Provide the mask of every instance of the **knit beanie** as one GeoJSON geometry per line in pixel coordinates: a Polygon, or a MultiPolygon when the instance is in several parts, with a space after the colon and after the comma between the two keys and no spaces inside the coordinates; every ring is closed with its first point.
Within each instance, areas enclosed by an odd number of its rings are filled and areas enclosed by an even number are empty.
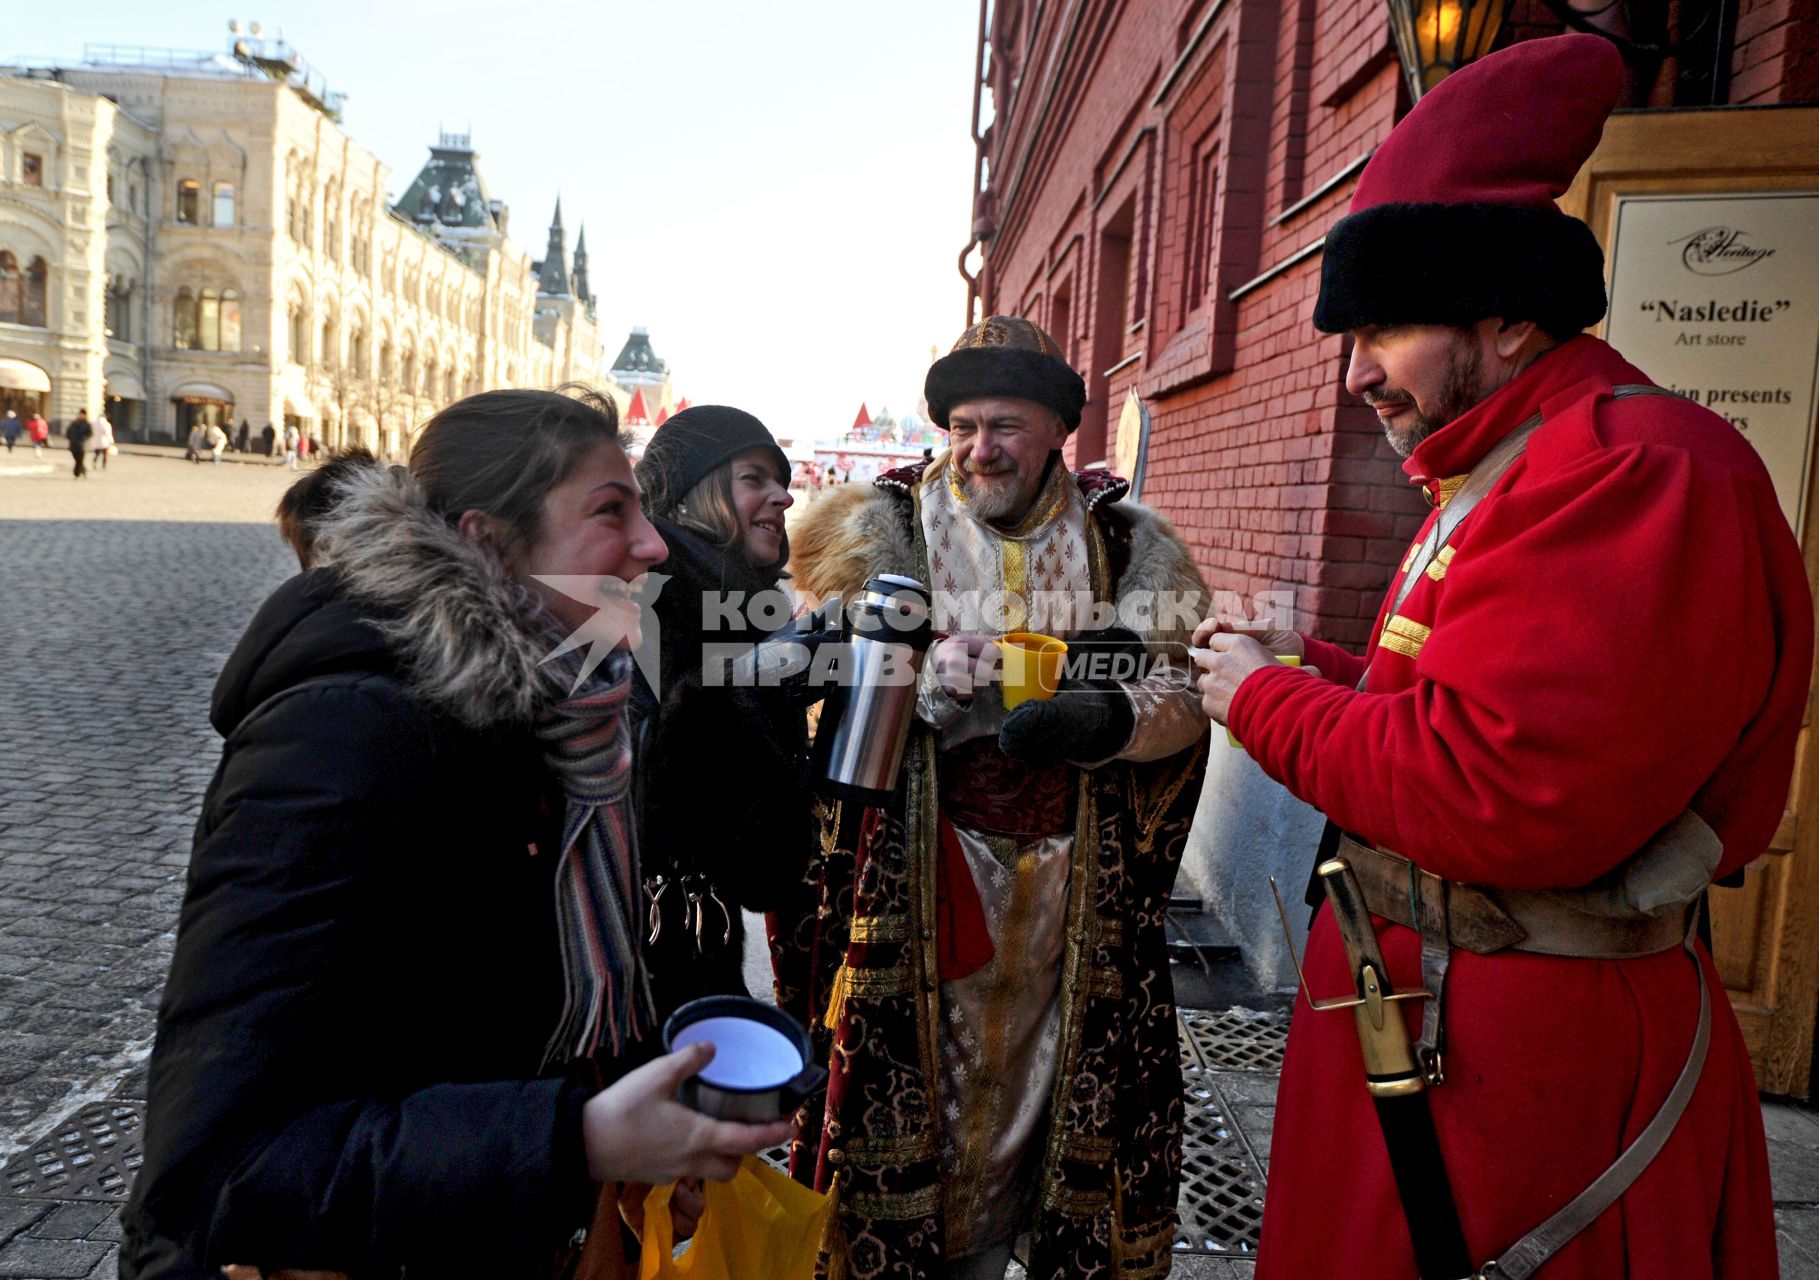
{"type": "Polygon", "coordinates": [[[1626,83],[1622,57],[1611,41],[1586,33],[1521,41],[1447,76],[1400,121],[1366,165],[1346,215],[1330,231],[1324,243],[1321,286],[1312,321],[1328,333],[1393,323],[1468,324],[1491,317],[1535,321],[1556,338],[1572,335],[1599,321],[1606,309],[1602,252],[1590,228],[1555,205],[1595,148],[1626,83]]]}
{"type": "Polygon", "coordinates": [[[970,400],[997,397],[1027,400],[1044,405],[1058,414],[1071,432],[1078,426],[1087,395],[1083,378],[1065,360],[1056,341],[1034,323],[1020,317],[992,316],[966,329],[949,354],[931,365],[925,381],[925,394],[931,419],[945,431],[952,407],[970,400]]]}
{"type": "Polygon", "coordinates": [[[698,405],[686,409],[667,419],[653,434],[635,471],[648,511],[671,518],[690,491],[718,467],[753,447],[767,449],[783,483],[787,485],[791,470],[788,460],[765,425],[755,416],[730,406],[698,405]]]}

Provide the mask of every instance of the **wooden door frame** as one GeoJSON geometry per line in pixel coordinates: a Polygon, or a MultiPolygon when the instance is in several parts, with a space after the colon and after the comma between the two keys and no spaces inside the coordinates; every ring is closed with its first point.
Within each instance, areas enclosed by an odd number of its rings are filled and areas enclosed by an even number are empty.
{"type": "MultiPolygon", "coordinates": [[[[1785,816],[1768,850],[1748,867],[1745,887],[1712,891],[1714,949],[1763,1091],[1807,1097],[1812,1094],[1815,1022],[1819,1012],[1819,751],[1809,749],[1813,699],[1810,693],[1785,816]]],[[[1819,106],[1624,112],[1609,120],[1599,146],[1560,202],[1562,209],[1588,222],[1603,246],[1611,245],[1617,195],[1640,193],[1747,193],[1819,189],[1819,106]]],[[[1810,476],[1803,550],[1810,584],[1819,581],[1819,472],[1810,476]]]]}

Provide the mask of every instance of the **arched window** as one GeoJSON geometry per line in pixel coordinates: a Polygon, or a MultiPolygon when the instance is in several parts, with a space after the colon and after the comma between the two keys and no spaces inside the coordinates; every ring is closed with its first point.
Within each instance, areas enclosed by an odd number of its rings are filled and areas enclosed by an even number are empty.
{"type": "Polygon", "coordinates": [[[105,326],[108,336],[116,341],[128,342],[132,341],[132,309],[134,285],[131,280],[116,276],[110,282],[105,298],[105,326]]]}
{"type": "Polygon", "coordinates": [[[233,183],[216,182],[213,186],[212,224],[218,227],[233,226],[236,220],[236,189],[233,183]]]}
{"type": "Polygon", "coordinates": [[[407,346],[401,359],[399,384],[404,394],[413,394],[416,386],[416,363],[413,351],[407,346]]]}
{"type": "Polygon", "coordinates": [[[357,376],[364,376],[366,353],[364,331],[357,325],[350,330],[348,341],[348,358],[351,371],[357,376]]]}
{"type": "Polygon", "coordinates": [[[21,323],[23,282],[16,258],[12,252],[0,249],[0,322],[21,323]]]}
{"type": "Polygon", "coordinates": [[[173,309],[173,346],[180,350],[192,350],[198,348],[198,315],[197,300],[188,287],[183,287],[178,292],[173,309]]]}
{"type": "Polygon", "coordinates": [[[438,379],[438,364],[433,356],[426,361],[422,389],[422,395],[432,398],[435,396],[438,379]]]}
{"type": "Polygon", "coordinates": [[[203,288],[200,293],[198,307],[198,347],[203,350],[216,351],[220,350],[220,301],[218,293],[214,288],[203,288]]]}
{"type": "Polygon", "coordinates": [[[302,303],[294,301],[290,305],[288,313],[289,341],[289,357],[292,362],[300,365],[308,363],[309,351],[309,331],[306,311],[302,303]]]}
{"type": "Polygon", "coordinates": [[[176,220],[182,223],[195,224],[199,223],[200,183],[193,179],[182,179],[177,186],[176,220]]]}
{"type": "Polygon", "coordinates": [[[220,308],[220,343],[217,350],[237,353],[241,348],[242,319],[240,294],[232,288],[222,290],[220,308]]]}
{"type": "Polygon", "coordinates": [[[337,336],[337,326],[333,317],[326,317],[322,323],[320,353],[321,362],[332,369],[338,364],[337,336]]]}
{"type": "Polygon", "coordinates": [[[393,369],[393,352],[392,345],[389,340],[382,340],[379,350],[379,365],[377,376],[381,381],[389,382],[393,369]]]}
{"type": "Polygon", "coordinates": [[[444,378],[444,402],[452,402],[456,397],[457,378],[455,369],[451,366],[446,370],[444,378]]]}

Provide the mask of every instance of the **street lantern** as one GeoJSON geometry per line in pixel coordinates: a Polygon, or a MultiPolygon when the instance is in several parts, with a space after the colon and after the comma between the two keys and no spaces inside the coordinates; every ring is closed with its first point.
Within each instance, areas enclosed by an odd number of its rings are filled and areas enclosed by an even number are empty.
{"type": "Polygon", "coordinates": [[[1447,75],[1490,52],[1504,19],[1508,0],[1389,0],[1392,30],[1412,100],[1417,100],[1447,75]]]}

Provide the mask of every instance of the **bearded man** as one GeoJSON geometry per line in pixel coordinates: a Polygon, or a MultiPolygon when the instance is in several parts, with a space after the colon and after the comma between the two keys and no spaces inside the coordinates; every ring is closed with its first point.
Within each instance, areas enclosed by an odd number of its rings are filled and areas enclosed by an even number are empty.
{"type": "Polygon", "coordinates": [[[1436,509],[1392,582],[1367,659],[1289,632],[1262,637],[1273,654],[1302,654],[1322,675],[1280,666],[1258,641],[1205,624],[1204,705],[1275,779],[1331,818],[1305,972],[1314,996],[1363,998],[1360,1013],[1296,1010],[1274,1132],[1258,1279],[1491,1275],[1569,1280],[1775,1276],[1775,1237],[1762,1121],[1742,1037],[1706,948],[1693,934],[1704,888],[1762,853],[1782,816],[1812,665],[1813,607],[1801,554],[1756,451],[1720,417],[1662,390],[1586,329],[1605,313],[1601,252],[1588,228],[1554,206],[1596,144],[1626,77],[1615,47],[1592,35],[1520,42],[1446,78],[1400,122],[1364,170],[1349,213],[1327,237],[1316,327],[1352,336],[1347,388],[1370,404],[1436,509]],[[1384,1006],[1387,993],[1426,997],[1384,1006]]]}
{"type": "Polygon", "coordinates": [[[795,582],[812,597],[853,596],[875,574],[908,574],[933,588],[937,642],[927,657],[901,783],[887,807],[823,803],[823,841],[796,910],[770,918],[781,1002],[815,1027],[831,1073],[827,1093],[803,1110],[792,1170],[839,1197],[828,1275],[1002,1278],[1017,1236],[1029,1232],[1031,1277],[1160,1276],[1170,1269],[1183,1111],[1163,921],[1199,787],[1206,723],[1178,657],[1207,595],[1189,554],[1161,516],[1121,499],[1127,483],[1102,471],[1072,475],[1060,455],[1085,400],[1084,384],[1047,334],[1023,319],[994,316],[969,329],[927,376],[929,414],[950,436],[944,454],[820,498],[793,532],[795,582]],[[1029,630],[1068,639],[1073,666],[1054,697],[1004,710],[993,636],[1029,630]],[[1106,657],[1124,663],[1121,678],[1092,667],[1106,657]]]}

